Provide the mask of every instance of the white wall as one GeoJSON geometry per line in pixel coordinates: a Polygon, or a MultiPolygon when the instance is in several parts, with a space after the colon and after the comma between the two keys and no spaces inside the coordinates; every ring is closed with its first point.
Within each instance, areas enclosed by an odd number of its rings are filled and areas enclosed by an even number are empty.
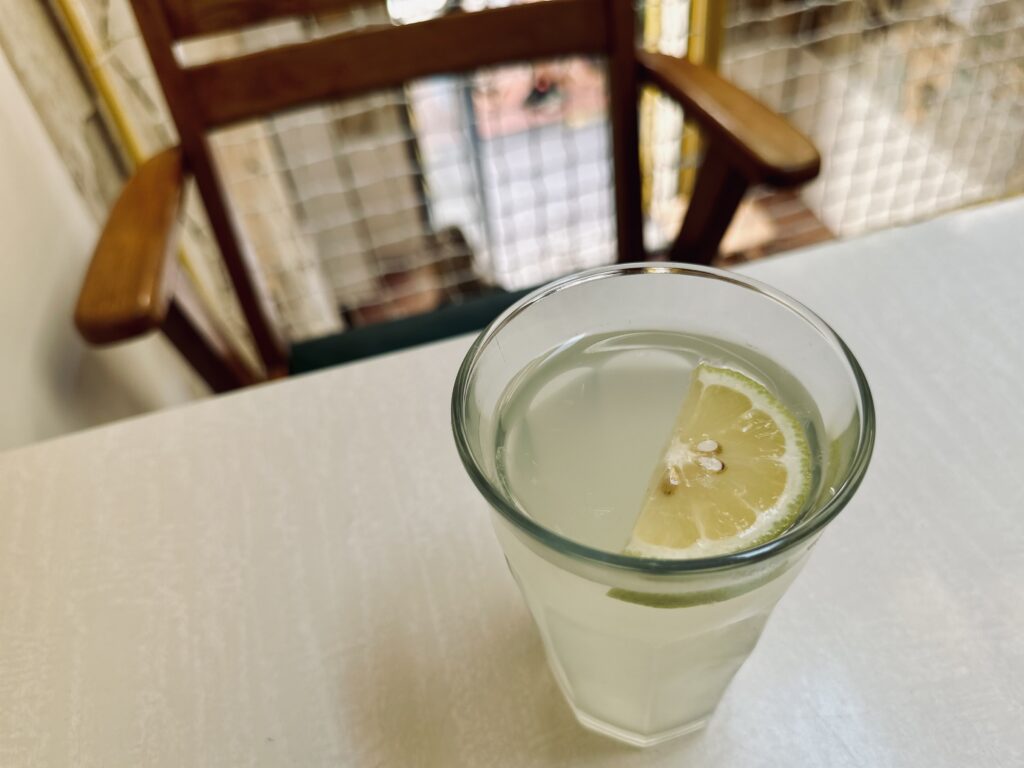
{"type": "Polygon", "coordinates": [[[88,349],[78,338],[71,319],[76,297],[98,229],[5,57],[0,50],[0,451],[96,424],[188,401],[205,390],[163,338],[153,337],[111,350],[88,349]]]}

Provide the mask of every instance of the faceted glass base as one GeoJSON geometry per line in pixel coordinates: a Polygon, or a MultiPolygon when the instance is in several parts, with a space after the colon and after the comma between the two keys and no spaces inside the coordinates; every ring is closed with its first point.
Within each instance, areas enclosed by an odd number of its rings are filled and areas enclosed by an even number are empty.
{"type": "Polygon", "coordinates": [[[708,718],[700,719],[658,734],[640,734],[620,728],[594,718],[573,708],[578,722],[586,728],[600,734],[637,747],[645,748],[654,746],[699,730],[706,726],[708,718]]]}

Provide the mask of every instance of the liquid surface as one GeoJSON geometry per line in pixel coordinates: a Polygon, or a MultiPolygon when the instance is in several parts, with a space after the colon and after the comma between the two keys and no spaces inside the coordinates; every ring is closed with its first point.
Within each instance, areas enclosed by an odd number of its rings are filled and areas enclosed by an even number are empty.
{"type": "Polygon", "coordinates": [[[666,332],[630,332],[579,337],[533,363],[512,381],[498,414],[497,451],[499,478],[522,511],[549,529],[583,544],[612,552],[621,552],[628,542],[644,500],[652,471],[660,458],[688,388],[693,369],[702,362],[737,370],[764,385],[796,415],[807,435],[811,450],[813,478],[810,498],[815,498],[821,475],[821,419],[809,395],[799,382],[779,365],[748,349],[706,337],[666,332]]]}

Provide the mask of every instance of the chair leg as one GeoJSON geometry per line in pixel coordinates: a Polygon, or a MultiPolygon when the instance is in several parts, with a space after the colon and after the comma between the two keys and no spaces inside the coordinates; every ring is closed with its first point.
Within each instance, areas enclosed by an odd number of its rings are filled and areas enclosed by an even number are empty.
{"type": "Polygon", "coordinates": [[[724,153],[711,143],[698,174],[687,211],[679,233],[669,252],[671,261],[694,263],[708,265],[717,254],[719,246],[748,187],[747,179],[735,169],[724,153]]]}
{"type": "Polygon", "coordinates": [[[199,303],[185,279],[179,279],[162,328],[163,332],[191,366],[215,393],[228,392],[257,382],[261,379],[254,375],[238,357],[227,342],[205,316],[199,303]]]}

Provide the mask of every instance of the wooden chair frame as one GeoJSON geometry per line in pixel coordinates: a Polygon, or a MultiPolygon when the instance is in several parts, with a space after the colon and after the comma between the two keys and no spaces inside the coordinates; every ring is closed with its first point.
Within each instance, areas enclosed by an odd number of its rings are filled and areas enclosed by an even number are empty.
{"type": "Polygon", "coordinates": [[[276,330],[256,266],[230,210],[207,137],[211,130],[320,101],[350,97],[435,74],[461,72],[503,63],[572,55],[605,55],[608,61],[619,262],[645,259],[642,234],[637,107],[639,86],[650,83],[678,102],[704,131],[705,156],[684,221],[669,254],[672,260],[709,263],[748,186],[762,183],[785,187],[801,184],[817,175],[820,162],[815,146],[784,119],[716,74],[684,60],[636,49],[635,14],[630,0],[553,0],[450,16],[403,26],[368,28],[191,67],[180,65],[173,44],[191,37],[225,32],[289,16],[336,12],[356,4],[354,0],[132,0],[138,22],[181,142],[139,166],[110,213],[80,293],[74,321],[84,338],[98,344],[122,341],[160,328],[216,392],[288,374],[289,347],[276,330]],[[193,176],[265,372],[256,374],[232,353],[230,345],[205,318],[186,281],[178,279],[175,254],[178,223],[187,175],[193,176]]]}

